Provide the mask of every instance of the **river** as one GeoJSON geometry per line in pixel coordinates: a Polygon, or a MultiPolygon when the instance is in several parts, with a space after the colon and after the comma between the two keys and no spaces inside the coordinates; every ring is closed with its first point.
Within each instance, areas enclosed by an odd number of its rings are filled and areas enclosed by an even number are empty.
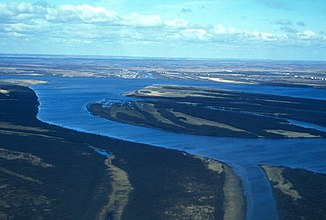
{"type": "Polygon", "coordinates": [[[81,131],[99,134],[120,139],[173,149],[179,150],[198,155],[210,157],[228,163],[242,180],[247,203],[247,220],[269,219],[273,220],[278,219],[278,213],[270,185],[258,164],[281,165],[296,168],[303,168],[314,172],[326,173],[326,139],[256,139],[212,137],[175,133],[162,130],[139,127],[111,121],[91,115],[86,109],[86,105],[91,102],[101,101],[105,99],[116,100],[132,100],[133,98],[121,96],[123,92],[135,90],[151,84],[175,84],[203,86],[241,91],[320,99],[326,99],[326,90],[307,88],[284,87],[278,86],[241,85],[222,83],[215,83],[195,81],[139,79],[75,78],[51,77],[41,77],[42,80],[47,80],[48,84],[32,86],[39,98],[40,103],[38,117],[42,121],[81,131]]]}

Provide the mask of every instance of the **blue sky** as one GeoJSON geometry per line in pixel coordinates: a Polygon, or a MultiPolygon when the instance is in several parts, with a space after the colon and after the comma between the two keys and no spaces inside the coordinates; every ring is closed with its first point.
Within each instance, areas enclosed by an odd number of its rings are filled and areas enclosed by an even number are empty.
{"type": "Polygon", "coordinates": [[[42,1],[24,1],[0,0],[0,53],[89,55],[128,56],[206,58],[240,58],[302,60],[326,60],[326,5],[324,0],[179,0],[138,0],[84,0],[64,1],[60,0],[42,1]]]}

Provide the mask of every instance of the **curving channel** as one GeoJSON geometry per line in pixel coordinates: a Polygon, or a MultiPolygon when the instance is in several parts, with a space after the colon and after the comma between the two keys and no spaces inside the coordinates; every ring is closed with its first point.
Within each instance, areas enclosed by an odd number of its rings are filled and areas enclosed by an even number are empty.
{"type": "MultiPolygon", "coordinates": [[[[247,219],[253,220],[264,219],[278,219],[278,213],[269,183],[258,165],[262,164],[281,165],[305,169],[317,172],[326,173],[326,157],[321,157],[326,154],[326,139],[282,139],[278,140],[210,137],[185,134],[179,134],[165,131],[134,126],[110,121],[90,115],[85,108],[87,103],[107,99],[129,99],[119,95],[123,92],[139,89],[145,86],[158,83],[163,84],[182,84],[218,87],[219,84],[200,82],[144,79],[140,80],[114,79],[64,78],[48,77],[49,84],[32,86],[39,98],[40,104],[38,118],[43,121],[69,128],[82,131],[104,135],[125,140],[184,151],[194,154],[210,157],[230,164],[242,181],[247,202],[247,219]]],[[[319,90],[292,87],[285,90],[287,94],[298,97],[302,94],[315,97],[314,92],[319,94],[319,90]]],[[[247,85],[243,85],[238,91],[269,91],[266,86],[261,88],[255,84],[254,88],[247,85]]],[[[270,94],[273,94],[274,88],[270,87],[270,94]]],[[[223,84],[224,88],[228,88],[227,84],[223,84]]],[[[230,89],[234,89],[234,85],[230,85],[230,89]]]]}

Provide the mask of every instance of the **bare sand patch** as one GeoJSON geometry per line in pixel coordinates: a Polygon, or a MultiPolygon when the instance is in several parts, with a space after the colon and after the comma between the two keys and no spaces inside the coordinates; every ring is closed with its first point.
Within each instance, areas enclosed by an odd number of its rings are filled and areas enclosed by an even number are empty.
{"type": "Polygon", "coordinates": [[[2,158],[10,161],[11,160],[23,160],[28,162],[34,165],[35,166],[37,166],[45,168],[53,167],[53,165],[43,162],[41,158],[37,156],[30,153],[21,152],[9,150],[2,148],[0,148],[0,158],[2,158]]]}
{"type": "Polygon", "coordinates": [[[43,84],[47,83],[47,81],[41,80],[29,80],[13,79],[4,79],[0,81],[3,82],[8,83],[24,86],[29,86],[39,84],[43,84]]]}
{"type": "Polygon", "coordinates": [[[16,125],[11,123],[5,122],[0,122],[0,129],[11,129],[27,131],[44,132],[49,132],[49,130],[43,129],[43,128],[27,126],[16,125]]]}
{"type": "Polygon", "coordinates": [[[30,136],[34,136],[46,138],[57,140],[59,140],[63,141],[65,139],[58,137],[52,136],[36,133],[23,132],[17,131],[5,130],[1,130],[0,128],[0,134],[9,135],[11,135],[16,136],[14,135],[27,137],[30,136]]]}
{"type": "Polygon", "coordinates": [[[100,219],[106,219],[107,215],[110,214],[112,215],[113,219],[120,220],[122,217],[123,212],[128,202],[129,198],[129,194],[133,189],[133,188],[129,180],[129,178],[127,172],[112,164],[112,160],[114,160],[115,156],[111,153],[109,154],[112,156],[108,156],[105,162],[106,165],[110,174],[112,190],[108,198],[108,204],[103,207],[101,212],[100,215],[100,219]]]}
{"type": "Polygon", "coordinates": [[[1,89],[0,87],[0,94],[5,94],[3,95],[9,96],[10,91],[5,89],[1,89]]]}
{"type": "Polygon", "coordinates": [[[274,183],[273,184],[272,186],[277,189],[278,189],[283,193],[289,196],[295,201],[298,199],[303,198],[299,195],[298,191],[295,190],[292,183],[283,177],[282,173],[284,169],[285,168],[279,167],[272,167],[263,165],[262,167],[266,174],[270,182],[274,183]]]}
{"type": "Polygon", "coordinates": [[[192,157],[199,159],[203,161],[207,167],[209,169],[220,174],[223,172],[224,172],[223,164],[215,160],[208,158],[200,156],[195,155],[192,157]]]}
{"type": "Polygon", "coordinates": [[[244,220],[245,218],[245,202],[243,194],[240,180],[235,174],[229,166],[223,164],[223,168],[225,173],[225,181],[223,189],[224,193],[224,206],[223,204],[224,210],[224,220],[244,220]]]}
{"type": "Polygon", "coordinates": [[[224,79],[216,77],[200,77],[200,79],[204,79],[216,82],[228,83],[241,84],[255,84],[257,83],[249,82],[239,81],[224,79]]]}
{"type": "Polygon", "coordinates": [[[162,123],[169,124],[178,127],[182,128],[183,127],[179,125],[166,118],[159,112],[157,108],[155,108],[155,105],[151,103],[141,103],[141,105],[138,104],[142,109],[143,110],[147,112],[153,116],[156,120],[161,122],[162,123]]]}
{"type": "Polygon", "coordinates": [[[170,112],[174,114],[177,117],[181,118],[185,118],[187,119],[183,121],[185,122],[192,125],[200,126],[204,125],[216,127],[220,128],[234,131],[239,132],[243,132],[248,133],[247,131],[231,126],[223,123],[212,121],[197,117],[188,115],[183,113],[170,110],[170,112]]]}
{"type": "Polygon", "coordinates": [[[17,173],[7,169],[0,167],[0,172],[1,172],[8,175],[16,177],[22,179],[26,181],[33,182],[39,184],[43,184],[43,182],[41,182],[41,181],[27,176],[20,174],[17,173]]]}
{"type": "Polygon", "coordinates": [[[284,137],[291,138],[318,138],[321,137],[317,135],[313,135],[309,133],[303,132],[299,132],[283,130],[277,129],[279,130],[270,129],[266,130],[263,130],[269,133],[283,135],[284,137]]]}
{"type": "MultiPolygon", "coordinates": [[[[158,97],[180,98],[189,97],[194,97],[213,98],[219,98],[215,96],[218,92],[219,91],[208,88],[196,87],[187,86],[173,85],[159,85],[155,84],[153,85],[147,86],[142,89],[125,93],[124,94],[124,95],[129,96],[137,96],[158,97]],[[212,92],[215,92],[213,96],[212,92]]],[[[223,93],[223,95],[227,95],[225,94],[223,93]]]]}

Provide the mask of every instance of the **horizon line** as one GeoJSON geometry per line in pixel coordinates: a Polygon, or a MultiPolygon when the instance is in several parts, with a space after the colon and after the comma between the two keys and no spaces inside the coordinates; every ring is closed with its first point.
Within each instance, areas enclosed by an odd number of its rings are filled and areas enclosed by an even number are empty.
{"type": "Polygon", "coordinates": [[[0,57],[2,56],[6,56],[29,57],[27,56],[36,57],[65,57],[88,58],[86,57],[93,58],[110,58],[131,59],[153,59],[174,60],[172,59],[181,60],[192,60],[196,61],[205,60],[231,60],[242,61],[240,60],[247,61],[270,61],[291,62],[326,62],[326,60],[301,59],[283,59],[261,58],[236,58],[208,57],[166,57],[148,56],[126,55],[101,55],[71,54],[53,54],[39,53],[41,54],[35,53],[1,53],[0,51],[0,57]]]}

